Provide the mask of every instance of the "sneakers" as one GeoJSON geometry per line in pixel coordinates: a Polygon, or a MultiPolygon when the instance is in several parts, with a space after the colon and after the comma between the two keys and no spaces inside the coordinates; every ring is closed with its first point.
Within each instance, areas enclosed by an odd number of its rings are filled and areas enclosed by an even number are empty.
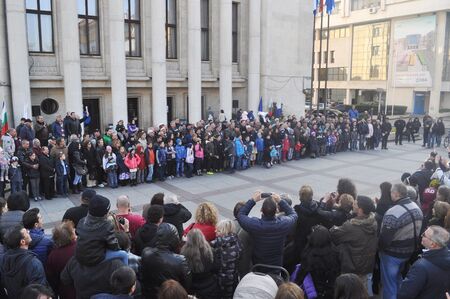
{"type": "Polygon", "coordinates": [[[215,173],[211,171],[208,171],[207,174],[209,175],[213,175],[215,173]]]}
{"type": "Polygon", "coordinates": [[[105,184],[100,183],[102,184],[98,184],[97,187],[102,188],[106,187],[103,185],[105,184]]]}

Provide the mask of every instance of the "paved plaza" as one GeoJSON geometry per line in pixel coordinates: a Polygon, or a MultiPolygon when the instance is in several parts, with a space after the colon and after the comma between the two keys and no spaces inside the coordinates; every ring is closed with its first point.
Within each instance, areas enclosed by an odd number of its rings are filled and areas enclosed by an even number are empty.
{"type": "MultiPolygon", "coordinates": [[[[411,172],[415,171],[431,151],[423,148],[419,144],[406,143],[402,146],[396,146],[390,143],[388,151],[364,151],[339,153],[319,159],[306,158],[302,160],[287,162],[269,169],[257,167],[231,174],[222,173],[213,175],[204,175],[200,177],[174,179],[150,184],[142,184],[135,187],[121,187],[117,189],[103,188],[96,188],[97,192],[109,198],[114,209],[115,200],[119,195],[126,194],[131,199],[133,212],[142,213],[142,206],[149,202],[154,193],[160,192],[176,194],[181,202],[193,213],[200,202],[208,201],[212,202],[218,207],[221,218],[233,218],[232,210],[236,202],[249,199],[255,190],[261,190],[265,192],[287,193],[291,195],[294,205],[298,203],[298,191],[301,185],[307,184],[313,187],[315,199],[319,199],[327,192],[335,191],[338,179],[344,177],[352,179],[355,183],[359,194],[372,197],[379,196],[379,184],[384,181],[399,182],[401,174],[406,171],[411,172]]],[[[49,232],[56,222],[60,221],[66,209],[75,205],[79,205],[79,195],[71,195],[70,198],[57,198],[51,201],[31,202],[31,207],[39,207],[44,218],[45,228],[49,232]]],[[[251,215],[259,216],[260,212],[258,207],[253,209],[251,215]]],[[[447,154],[441,147],[438,152],[443,155],[447,154]]]]}

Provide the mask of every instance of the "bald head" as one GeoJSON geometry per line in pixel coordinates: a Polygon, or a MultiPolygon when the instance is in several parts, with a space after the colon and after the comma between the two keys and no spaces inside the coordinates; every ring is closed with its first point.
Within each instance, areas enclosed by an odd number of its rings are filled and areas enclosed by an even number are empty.
{"type": "Polygon", "coordinates": [[[116,203],[117,208],[120,213],[128,213],[130,208],[130,201],[127,195],[122,195],[118,197],[116,203]]]}

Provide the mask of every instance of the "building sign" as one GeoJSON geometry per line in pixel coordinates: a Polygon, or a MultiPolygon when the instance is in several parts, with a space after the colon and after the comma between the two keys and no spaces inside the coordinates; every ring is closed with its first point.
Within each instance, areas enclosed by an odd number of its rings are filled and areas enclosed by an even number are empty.
{"type": "Polygon", "coordinates": [[[395,62],[394,77],[394,87],[432,87],[432,79],[434,71],[435,53],[435,39],[436,17],[433,15],[404,20],[396,21],[394,25],[394,58],[395,62]]]}

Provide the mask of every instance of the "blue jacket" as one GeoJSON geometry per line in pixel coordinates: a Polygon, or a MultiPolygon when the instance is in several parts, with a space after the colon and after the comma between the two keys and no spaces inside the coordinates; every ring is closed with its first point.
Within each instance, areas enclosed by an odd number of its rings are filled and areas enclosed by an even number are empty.
{"type": "Polygon", "coordinates": [[[253,260],[254,264],[260,263],[278,266],[283,266],[283,253],[286,237],[292,230],[296,222],[298,217],[295,211],[288,204],[284,199],[279,202],[279,207],[280,211],[284,212],[286,216],[274,217],[268,217],[263,215],[262,218],[250,217],[248,215],[252,209],[256,204],[254,200],[248,200],[246,204],[240,209],[237,219],[242,228],[246,231],[253,237],[254,247],[259,249],[253,252],[253,260]]]}
{"type": "Polygon", "coordinates": [[[349,108],[348,113],[350,120],[354,119],[358,119],[359,115],[359,114],[358,110],[354,109],[350,109],[349,108]]]}
{"type": "Polygon", "coordinates": [[[243,155],[244,155],[244,147],[242,142],[239,138],[235,138],[234,143],[235,141],[235,146],[236,156],[239,157],[243,155]]]}
{"type": "Polygon", "coordinates": [[[450,252],[445,246],[443,249],[431,250],[423,253],[422,258],[418,260],[413,264],[402,283],[397,295],[397,299],[412,299],[416,298],[425,299],[446,299],[445,292],[450,289],[450,252]]]}
{"type": "Polygon", "coordinates": [[[38,228],[34,228],[29,231],[32,240],[30,244],[29,245],[29,250],[35,253],[40,261],[41,261],[43,265],[45,265],[47,260],[47,258],[54,245],[53,241],[50,236],[45,235],[44,233],[44,229],[38,228]]]}
{"type": "Polygon", "coordinates": [[[256,147],[258,152],[263,152],[264,150],[264,140],[261,136],[261,138],[257,138],[256,141],[256,147]]]}
{"type": "Polygon", "coordinates": [[[181,145],[176,145],[175,149],[176,153],[176,161],[181,161],[181,160],[186,158],[186,150],[185,146],[181,145]]]}
{"type": "Polygon", "coordinates": [[[20,129],[20,133],[18,133],[19,136],[21,140],[28,140],[31,144],[34,138],[35,138],[35,134],[34,130],[26,125],[25,125],[20,129]]]}
{"type": "Polygon", "coordinates": [[[22,173],[21,168],[19,165],[17,168],[11,167],[8,170],[8,175],[11,182],[14,182],[19,183],[23,181],[22,173]]]}
{"type": "Polygon", "coordinates": [[[52,136],[56,138],[64,137],[63,136],[64,130],[63,125],[58,122],[55,121],[52,125],[52,136]]]}
{"type": "Polygon", "coordinates": [[[60,177],[64,175],[64,168],[65,166],[66,170],[66,175],[69,175],[69,167],[66,161],[64,161],[64,167],[62,164],[60,159],[55,162],[55,171],[57,176],[60,177]]]}
{"type": "Polygon", "coordinates": [[[165,164],[167,160],[167,153],[166,148],[162,148],[162,149],[159,147],[156,152],[156,160],[158,164],[165,164]]]}

